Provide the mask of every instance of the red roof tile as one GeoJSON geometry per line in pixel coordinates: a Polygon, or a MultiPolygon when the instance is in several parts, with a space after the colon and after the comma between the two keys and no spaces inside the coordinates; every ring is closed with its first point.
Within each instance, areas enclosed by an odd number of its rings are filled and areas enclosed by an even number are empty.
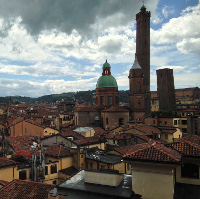
{"type": "MultiPolygon", "coordinates": [[[[12,148],[13,148],[15,152],[18,151],[24,150],[25,151],[31,151],[32,149],[31,150],[31,145],[33,142],[32,138],[34,137],[26,136],[17,136],[15,137],[6,137],[6,138],[9,142],[12,148]]],[[[35,138],[37,138],[36,136],[35,138]]]]}
{"type": "Polygon", "coordinates": [[[188,135],[180,139],[177,139],[174,143],[166,144],[166,146],[170,147],[178,151],[182,154],[186,156],[196,157],[200,157],[200,136],[198,135],[188,135]]]}
{"type": "Polygon", "coordinates": [[[137,137],[147,142],[151,140],[152,140],[152,139],[145,135],[134,135],[137,137]]]}
{"type": "Polygon", "coordinates": [[[25,119],[26,120],[23,119],[13,124],[10,125],[13,126],[19,123],[24,121],[31,124],[38,126],[44,129],[46,127],[38,123],[31,120],[25,119]]]}
{"type": "Polygon", "coordinates": [[[128,112],[128,110],[126,109],[120,108],[122,107],[115,106],[111,106],[110,108],[103,110],[100,111],[105,112],[128,112]]]}
{"type": "Polygon", "coordinates": [[[54,185],[30,181],[27,181],[16,179],[2,188],[1,190],[0,188],[0,198],[5,199],[34,199],[32,198],[39,199],[48,199],[48,192],[54,188],[56,186],[54,185]]]}
{"type": "Polygon", "coordinates": [[[131,134],[121,133],[115,132],[111,132],[105,136],[107,139],[123,140],[124,138],[129,139],[131,139],[131,134]]]}
{"type": "Polygon", "coordinates": [[[132,127],[140,131],[149,135],[158,134],[162,133],[161,132],[158,128],[150,125],[139,125],[132,127]]]}
{"type": "Polygon", "coordinates": [[[178,130],[174,129],[175,130],[169,129],[161,129],[162,133],[172,134],[176,132],[178,130]]]}
{"type": "Polygon", "coordinates": [[[8,181],[0,180],[0,185],[3,185],[4,186],[8,184],[9,182],[8,181]]]}
{"type": "Polygon", "coordinates": [[[65,169],[60,170],[59,172],[61,172],[69,176],[72,176],[79,172],[79,170],[72,166],[70,167],[69,167],[65,169]]]}
{"type": "Polygon", "coordinates": [[[16,165],[16,162],[7,158],[3,157],[0,157],[0,168],[3,167],[7,167],[16,165]]]}
{"type": "Polygon", "coordinates": [[[85,137],[82,135],[72,130],[76,129],[75,128],[75,126],[74,126],[70,128],[67,128],[63,131],[65,132],[60,133],[61,135],[65,137],[69,140],[77,145],[90,145],[96,143],[100,143],[104,141],[104,140],[97,135],[90,137],[85,137]],[[67,137],[73,137],[74,139],[72,140],[67,137]]]}
{"type": "Polygon", "coordinates": [[[63,157],[72,156],[72,153],[68,150],[62,146],[60,145],[54,145],[52,146],[45,151],[45,155],[47,155],[56,157],[60,158],[58,157],[63,157]]]}
{"type": "Polygon", "coordinates": [[[99,109],[95,106],[86,106],[82,107],[74,110],[77,112],[89,112],[87,111],[92,112],[97,112],[98,110],[99,109]]]}
{"type": "Polygon", "coordinates": [[[181,155],[178,153],[166,147],[162,144],[159,144],[155,142],[151,142],[149,143],[139,144],[132,146],[128,147],[131,149],[125,149],[127,150],[123,152],[126,153],[122,156],[126,159],[130,160],[149,161],[153,162],[170,163],[180,163],[181,161],[181,155]]]}
{"type": "Polygon", "coordinates": [[[185,91],[198,89],[200,88],[196,87],[192,87],[190,88],[185,88],[179,89],[175,89],[175,91],[185,91]]]}
{"type": "Polygon", "coordinates": [[[108,134],[106,133],[108,132],[103,129],[99,127],[95,127],[93,128],[95,131],[95,135],[103,135],[108,134]]]}

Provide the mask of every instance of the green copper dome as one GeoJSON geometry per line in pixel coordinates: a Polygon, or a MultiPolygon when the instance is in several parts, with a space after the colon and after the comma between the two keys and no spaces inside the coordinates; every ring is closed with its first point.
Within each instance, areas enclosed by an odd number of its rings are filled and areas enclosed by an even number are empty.
{"type": "Polygon", "coordinates": [[[117,84],[116,80],[115,79],[112,75],[102,75],[98,80],[96,86],[96,88],[109,87],[118,87],[117,84]]]}
{"type": "Polygon", "coordinates": [[[103,68],[108,67],[110,67],[110,65],[107,61],[106,59],[106,61],[103,65],[103,68]]]}

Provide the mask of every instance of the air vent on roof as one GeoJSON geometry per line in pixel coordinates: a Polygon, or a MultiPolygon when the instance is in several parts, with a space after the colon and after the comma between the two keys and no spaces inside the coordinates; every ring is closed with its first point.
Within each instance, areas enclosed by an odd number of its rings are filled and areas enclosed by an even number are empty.
{"type": "Polygon", "coordinates": [[[72,137],[66,137],[69,139],[73,141],[75,139],[72,137]]]}

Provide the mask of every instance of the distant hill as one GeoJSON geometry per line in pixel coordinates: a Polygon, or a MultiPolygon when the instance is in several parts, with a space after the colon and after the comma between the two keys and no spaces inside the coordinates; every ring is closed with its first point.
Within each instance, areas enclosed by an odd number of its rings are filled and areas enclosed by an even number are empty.
{"type": "MultiPolygon", "coordinates": [[[[60,101],[64,103],[67,102],[77,102],[80,104],[84,104],[82,103],[87,102],[91,104],[95,104],[95,90],[87,91],[70,92],[66,93],[56,94],[47,95],[36,98],[27,97],[17,96],[11,96],[12,102],[12,104],[17,104],[29,102],[30,103],[55,103],[56,101],[60,101]]],[[[129,98],[128,93],[130,91],[126,90],[128,91],[121,90],[120,92],[119,90],[119,102],[126,103],[128,103],[129,98]]],[[[10,96],[8,97],[0,97],[0,103],[9,103],[10,96]]]]}

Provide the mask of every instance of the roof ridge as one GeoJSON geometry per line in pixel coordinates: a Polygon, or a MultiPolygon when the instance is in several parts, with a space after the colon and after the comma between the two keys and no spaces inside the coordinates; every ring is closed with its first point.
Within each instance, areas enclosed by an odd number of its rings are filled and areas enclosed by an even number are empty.
{"type": "Polygon", "coordinates": [[[44,185],[48,185],[56,187],[55,186],[54,184],[49,184],[40,182],[30,181],[17,179],[15,179],[12,181],[10,182],[16,182],[14,181],[22,182],[20,181],[27,183],[34,183],[44,185]]]}
{"type": "Polygon", "coordinates": [[[143,145],[147,145],[147,147],[143,148],[143,147],[136,150],[136,151],[129,153],[129,152],[131,149],[123,156],[131,155],[139,152],[147,148],[150,148],[152,146],[148,144],[150,143],[143,143],[141,144],[133,145],[133,147],[135,147],[139,145],[142,146],[143,145]]]}
{"type": "MultiPolygon", "coordinates": [[[[175,161],[178,159],[175,158],[170,154],[165,151],[170,150],[172,149],[170,149],[162,144],[160,144],[156,143],[154,146],[153,144],[153,147],[160,151],[162,153],[168,156],[170,156],[170,158],[174,159],[175,161]],[[163,147],[167,149],[168,150],[162,150],[157,148],[156,145],[156,144],[158,145],[162,145],[163,147]]],[[[176,152],[172,150],[174,153],[176,153],[176,152]]],[[[179,152],[176,154],[181,154],[179,152]]]]}

